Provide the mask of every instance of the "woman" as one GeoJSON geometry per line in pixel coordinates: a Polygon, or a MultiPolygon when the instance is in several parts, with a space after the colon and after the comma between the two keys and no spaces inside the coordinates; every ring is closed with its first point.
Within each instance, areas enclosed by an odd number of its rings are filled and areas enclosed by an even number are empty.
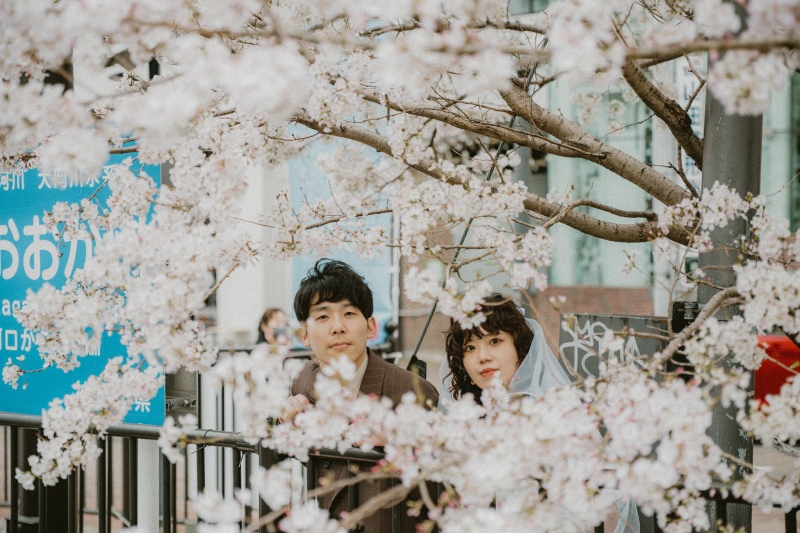
{"type": "Polygon", "coordinates": [[[499,294],[493,294],[484,301],[486,320],[480,327],[467,330],[462,329],[456,321],[452,321],[446,340],[447,367],[441,367],[450,372],[442,381],[452,398],[458,399],[467,393],[472,393],[476,401],[480,402],[481,391],[489,386],[494,377],[499,375],[502,382],[514,394],[522,394],[538,398],[555,386],[567,384],[570,380],[545,342],[544,333],[539,323],[533,320],[527,320],[512,300],[499,294]]]}
{"type": "Polygon", "coordinates": [[[272,307],[265,310],[259,323],[257,344],[263,343],[272,344],[287,344],[290,339],[288,324],[285,312],[279,308],[272,307]]]}
{"type": "MultiPolygon", "coordinates": [[[[541,327],[536,320],[526,320],[523,314],[511,299],[499,294],[493,294],[485,300],[484,309],[486,320],[478,327],[467,330],[462,329],[457,321],[451,320],[451,326],[446,337],[447,365],[440,366],[440,382],[451,395],[442,394],[440,398],[440,409],[445,410],[447,401],[460,398],[469,393],[480,404],[482,390],[490,386],[497,377],[512,395],[523,395],[539,398],[556,386],[569,384],[570,380],[547,344],[541,327]]],[[[639,520],[635,504],[631,500],[621,499],[616,502],[618,518],[614,533],[639,533],[639,520]]],[[[582,530],[575,522],[565,516],[565,520],[582,530]]]]}

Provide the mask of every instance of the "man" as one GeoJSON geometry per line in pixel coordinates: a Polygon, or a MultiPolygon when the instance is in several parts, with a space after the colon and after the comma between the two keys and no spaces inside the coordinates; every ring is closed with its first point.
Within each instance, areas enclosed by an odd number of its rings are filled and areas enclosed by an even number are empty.
{"type": "MultiPolygon", "coordinates": [[[[430,383],[416,375],[384,360],[367,348],[368,339],[374,338],[377,332],[377,324],[373,314],[372,292],[362,277],[347,264],[339,261],[321,259],[302,282],[294,300],[294,309],[298,320],[305,323],[302,342],[312,350],[317,361],[307,363],[293,383],[288,407],[281,418],[285,423],[314,403],[314,384],[322,367],[345,356],[355,365],[356,371],[352,380],[344,386],[359,394],[372,394],[390,399],[396,407],[406,392],[414,392],[427,407],[437,406],[438,392],[430,383]]],[[[317,478],[343,479],[349,476],[349,461],[332,459],[321,460],[312,456],[309,467],[317,478]]],[[[319,503],[335,517],[349,510],[347,490],[340,490],[321,497],[319,503]]],[[[391,509],[384,509],[367,518],[358,529],[370,533],[391,531],[391,509]]],[[[362,482],[358,486],[358,506],[391,486],[387,480],[362,482]]],[[[403,509],[400,514],[402,531],[414,531],[415,525],[403,509]]]]}

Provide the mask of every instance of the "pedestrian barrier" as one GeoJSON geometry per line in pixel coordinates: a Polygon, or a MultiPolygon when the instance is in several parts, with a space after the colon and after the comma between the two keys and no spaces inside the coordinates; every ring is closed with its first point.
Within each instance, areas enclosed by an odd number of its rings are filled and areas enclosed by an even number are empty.
{"type": "MultiPolygon", "coordinates": [[[[83,533],[88,516],[96,519],[98,533],[112,532],[112,521],[117,520],[119,528],[140,525],[143,518],[157,524],[153,530],[171,533],[195,531],[196,521],[187,502],[217,481],[209,470],[209,451],[229,450],[229,457],[222,457],[220,473],[230,474],[233,482],[231,489],[249,488],[250,473],[258,466],[268,468],[284,458],[274,452],[247,441],[240,433],[198,429],[184,432],[190,440],[205,443],[188,447],[183,471],[179,473],[177,467],[157,450],[157,476],[150,478],[140,476],[142,469],[152,467],[139,452],[145,441],[152,446],[159,435],[158,427],[125,424],[109,427],[107,438],[102,441],[103,455],[98,459],[94,475],[96,487],[87,487],[87,472],[77,471],[53,487],[43,487],[40,481],[34,491],[24,491],[14,479],[15,468],[23,466],[21,452],[27,439],[37,439],[42,418],[35,416],[0,413],[3,450],[3,489],[1,506],[11,508],[5,531],[17,533],[64,531],[68,533],[83,533]],[[157,505],[142,510],[141,494],[158,492],[157,505]],[[96,508],[87,507],[87,493],[96,491],[96,508]],[[122,455],[122,468],[115,468],[117,453],[122,455]]],[[[323,458],[344,458],[351,462],[371,465],[383,458],[381,452],[353,449],[340,453],[335,450],[314,450],[313,455],[323,458]]],[[[242,529],[255,526],[259,518],[271,512],[263,501],[255,493],[249,504],[243,506],[240,522],[242,529]]],[[[717,490],[704,496],[719,507],[718,517],[725,525],[730,504],[748,504],[744,501],[717,490]]],[[[796,508],[785,513],[785,533],[797,533],[796,508]]],[[[317,477],[313,469],[308,469],[305,487],[296,487],[299,495],[315,487],[317,477]]],[[[347,488],[351,511],[357,501],[357,484],[347,488]]],[[[401,506],[397,504],[393,510],[392,531],[398,531],[401,506]]],[[[661,531],[656,525],[643,525],[642,531],[661,531]]],[[[223,496],[233,496],[232,492],[223,485],[223,496]]],[[[267,524],[262,524],[258,531],[267,531],[267,524]]],[[[599,526],[594,532],[601,533],[604,526],[599,526]]]]}

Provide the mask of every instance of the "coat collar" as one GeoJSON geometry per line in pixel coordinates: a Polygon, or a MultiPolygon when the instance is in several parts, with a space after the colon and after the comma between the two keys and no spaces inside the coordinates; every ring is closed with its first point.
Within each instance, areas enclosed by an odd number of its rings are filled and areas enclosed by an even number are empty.
{"type": "Polygon", "coordinates": [[[384,376],[386,370],[384,361],[372,352],[369,348],[367,351],[367,367],[361,383],[359,391],[364,394],[374,394],[380,397],[383,391],[384,376]]]}

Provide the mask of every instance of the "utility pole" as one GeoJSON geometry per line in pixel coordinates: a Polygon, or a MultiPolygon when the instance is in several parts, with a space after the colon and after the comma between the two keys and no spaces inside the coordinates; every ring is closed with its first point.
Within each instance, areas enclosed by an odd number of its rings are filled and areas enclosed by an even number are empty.
{"type": "MultiPolygon", "coordinates": [[[[702,188],[709,189],[716,181],[726,185],[742,196],[760,194],[760,177],[762,138],[762,116],[731,115],[725,111],[722,105],[712,94],[713,87],[708,87],[706,95],[702,188]]],[[[702,285],[698,286],[698,304],[702,306],[718,291],[717,287],[725,288],[735,285],[736,281],[732,266],[739,261],[738,244],[748,228],[748,221],[738,219],[726,227],[715,230],[711,235],[714,251],[700,254],[699,265],[714,286],[702,285]]],[[[753,459],[753,440],[744,434],[736,420],[737,410],[733,405],[727,409],[717,404],[714,408],[712,424],[708,433],[723,451],[751,464],[753,459]]],[[[728,504],[726,513],[724,509],[714,509],[711,516],[737,528],[743,528],[749,533],[752,528],[752,509],[750,505],[728,504]]],[[[719,320],[730,319],[738,310],[729,306],[716,315],[719,320]]],[[[731,2],[742,20],[742,32],[746,25],[746,10],[736,2],[731,2]]],[[[731,354],[719,363],[729,368],[734,365],[733,359],[731,354]]],[[[735,478],[740,478],[748,472],[744,467],[736,466],[735,478]]]]}

